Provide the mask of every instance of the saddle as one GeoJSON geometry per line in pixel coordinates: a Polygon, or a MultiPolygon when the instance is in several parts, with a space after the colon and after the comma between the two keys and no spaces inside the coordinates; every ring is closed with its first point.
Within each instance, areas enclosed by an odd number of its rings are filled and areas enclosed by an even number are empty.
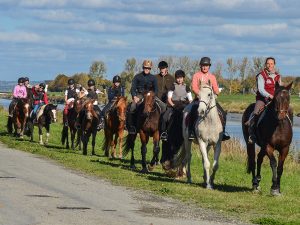
{"type": "Polygon", "coordinates": [[[37,111],[36,117],[36,121],[38,121],[38,120],[43,114],[44,110],[46,106],[47,105],[44,105],[40,107],[37,111]]]}

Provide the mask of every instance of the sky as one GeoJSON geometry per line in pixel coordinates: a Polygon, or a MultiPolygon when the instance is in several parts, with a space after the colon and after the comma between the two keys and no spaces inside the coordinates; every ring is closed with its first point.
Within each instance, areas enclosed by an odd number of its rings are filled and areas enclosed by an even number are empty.
{"type": "Polygon", "coordinates": [[[115,75],[123,71],[126,59],[133,57],[142,60],[146,58],[155,60],[163,56],[188,56],[193,59],[199,59],[204,56],[210,56],[213,62],[221,62],[225,65],[227,58],[241,59],[245,57],[263,57],[272,56],[276,58],[278,67],[282,75],[300,76],[300,67],[298,63],[300,59],[300,1],[296,0],[212,0],[208,1],[200,0],[151,0],[49,0],[0,0],[0,80],[12,81],[21,76],[28,76],[31,80],[54,79],[57,75],[62,73],[69,76],[81,72],[89,72],[89,68],[93,61],[99,60],[104,61],[107,67],[106,77],[110,79],[115,75]]]}

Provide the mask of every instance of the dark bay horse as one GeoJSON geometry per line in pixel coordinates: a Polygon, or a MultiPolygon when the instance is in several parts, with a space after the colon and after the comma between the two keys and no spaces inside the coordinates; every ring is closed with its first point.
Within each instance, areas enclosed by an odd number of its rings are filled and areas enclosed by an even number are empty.
{"type": "Polygon", "coordinates": [[[85,102],[83,107],[82,110],[84,110],[84,114],[81,125],[81,129],[77,132],[81,132],[81,140],[83,144],[83,155],[87,155],[87,147],[89,140],[89,139],[92,134],[92,155],[96,154],[95,153],[95,145],[97,130],[97,122],[99,118],[98,114],[95,112],[93,104],[95,100],[87,100],[87,102],[85,102]]]}
{"type": "Polygon", "coordinates": [[[32,119],[28,121],[28,126],[30,131],[31,141],[33,141],[33,137],[34,125],[38,126],[39,132],[39,142],[41,145],[46,144],[48,143],[50,134],[50,125],[52,122],[56,122],[56,115],[57,105],[51,104],[46,104],[48,105],[41,106],[40,110],[37,114],[37,119],[35,123],[32,119]],[[42,128],[45,127],[47,133],[46,134],[46,139],[44,143],[43,141],[43,137],[42,128]]]}
{"type": "Polygon", "coordinates": [[[16,106],[13,113],[13,117],[8,117],[7,125],[8,133],[12,133],[14,127],[14,134],[19,137],[22,138],[25,130],[27,121],[30,115],[31,109],[30,100],[28,99],[18,99],[17,102],[16,106]]]}
{"type": "Polygon", "coordinates": [[[103,148],[107,157],[109,156],[109,152],[110,146],[112,149],[111,156],[112,158],[116,158],[116,147],[119,139],[119,157],[121,160],[122,156],[122,152],[123,136],[125,125],[126,120],[127,98],[122,96],[117,98],[115,103],[114,104],[114,108],[109,112],[108,112],[106,117],[105,118],[105,126],[104,131],[105,135],[104,139],[103,148]]]}
{"type": "Polygon", "coordinates": [[[63,126],[61,141],[63,145],[66,144],[66,148],[69,149],[69,139],[68,130],[70,130],[71,138],[71,147],[74,151],[75,147],[75,139],[76,133],[77,135],[77,145],[79,145],[79,150],[81,149],[80,138],[79,134],[81,133],[79,132],[77,133],[77,129],[75,125],[76,121],[76,119],[79,113],[83,106],[83,100],[81,99],[75,99],[74,104],[74,105],[70,110],[69,108],[67,116],[68,126],[63,126]]]}
{"type": "MultiPolygon", "coordinates": [[[[142,144],[141,148],[142,160],[142,168],[141,173],[147,173],[153,169],[155,165],[159,161],[158,157],[160,149],[159,144],[159,124],[160,110],[159,106],[155,102],[155,94],[152,90],[144,94],[144,100],[138,108],[136,114],[137,118],[137,132],[139,133],[141,142],[142,144]],[[153,137],[153,157],[147,169],[146,159],[147,147],[146,147],[150,137],[153,137]]],[[[124,152],[131,150],[132,155],[131,156],[131,168],[135,168],[134,149],[134,144],[137,134],[128,134],[125,145],[124,152]]]]}
{"type": "Polygon", "coordinates": [[[263,116],[258,123],[256,130],[257,143],[261,148],[257,156],[257,174],[255,175],[256,166],[255,153],[255,144],[249,144],[248,139],[249,135],[247,123],[246,123],[249,119],[254,108],[254,104],[249,105],[245,111],[242,118],[242,125],[244,138],[247,144],[248,164],[248,173],[252,173],[252,183],[254,191],[260,191],[259,183],[261,179],[261,166],[264,156],[267,155],[270,161],[270,165],[272,170],[272,178],[271,195],[280,195],[280,182],[283,171],[283,167],[285,159],[288,154],[291,141],[293,136],[292,125],[293,114],[291,108],[289,107],[290,101],[290,93],[289,93],[292,83],[286,86],[281,86],[276,82],[274,98],[266,108],[263,116]],[[275,148],[279,152],[278,163],[274,155],[275,148]]]}

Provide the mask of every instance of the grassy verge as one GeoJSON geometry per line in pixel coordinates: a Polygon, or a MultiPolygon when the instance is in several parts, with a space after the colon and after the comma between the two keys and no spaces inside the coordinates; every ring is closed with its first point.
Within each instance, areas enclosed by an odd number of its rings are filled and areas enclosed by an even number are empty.
{"type": "MultiPolygon", "coordinates": [[[[282,180],[282,189],[283,195],[280,197],[271,197],[269,193],[271,182],[271,172],[267,158],[263,164],[261,185],[262,189],[262,194],[255,194],[251,192],[251,176],[245,173],[245,164],[246,158],[245,151],[238,141],[235,140],[223,143],[219,170],[216,176],[216,189],[212,191],[202,188],[202,175],[201,160],[194,151],[192,166],[192,177],[193,183],[189,185],[183,181],[175,181],[165,176],[161,168],[157,167],[153,173],[146,175],[130,170],[128,156],[124,161],[116,160],[110,160],[104,157],[100,146],[103,136],[101,131],[97,136],[96,156],[84,156],[78,151],[67,150],[59,143],[62,126],[60,123],[51,125],[51,132],[50,141],[48,146],[41,146],[37,143],[39,138],[35,135],[35,143],[30,143],[27,138],[22,141],[7,135],[5,125],[7,117],[7,112],[0,109],[0,141],[11,147],[35,154],[39,154],[57,161],[67,167],[109,180],[114,184],[121,185],[137,189],[148,190],[160,195],[171,197],[187,202],[192,202],[202,207],[212,209],[224,215],[229,217],[233,216],[244,221],[251,222],[258,224],[300,224],[300,194],[299,190],[300,182],[299,176],[300,172],[300,165],[296,163],[290,155],[286,163],[282,180]]],[[[140,144],[136,143],[136,159],[140,159],[140,144]]],[[[148,157],[152,156],[152,144],[148,145],[148,157]]],[[[137,164],[140,170],[140,164],[137,164]]],[[[89,153],[91,149],[89,145],[89,153]]]]}

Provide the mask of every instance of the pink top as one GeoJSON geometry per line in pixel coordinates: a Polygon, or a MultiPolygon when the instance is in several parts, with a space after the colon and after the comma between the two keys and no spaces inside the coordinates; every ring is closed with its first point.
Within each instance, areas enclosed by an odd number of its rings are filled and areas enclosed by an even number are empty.
{"type": "Polygon", "coordinates": [[[210,80],[213,90],[215,94],[219,94],[219,90],[217,82],[215,75],[214,75],[210,73],[205,74],[200,71],[199,71],[193,75],[192,80],[191,87],[192,85],[192,91],[197,95],[199,94],[200,86],[200,82],[206,84],[208,84],[209,79],[210,80]]]}
{"type": "Polygon", "coordinates": [[[25,85],[19,86],[21,85],[16,85],[14,88],[13,93],[13,97],[18,98],[26,98],[27,96],[27,89],[25,85]]]}

